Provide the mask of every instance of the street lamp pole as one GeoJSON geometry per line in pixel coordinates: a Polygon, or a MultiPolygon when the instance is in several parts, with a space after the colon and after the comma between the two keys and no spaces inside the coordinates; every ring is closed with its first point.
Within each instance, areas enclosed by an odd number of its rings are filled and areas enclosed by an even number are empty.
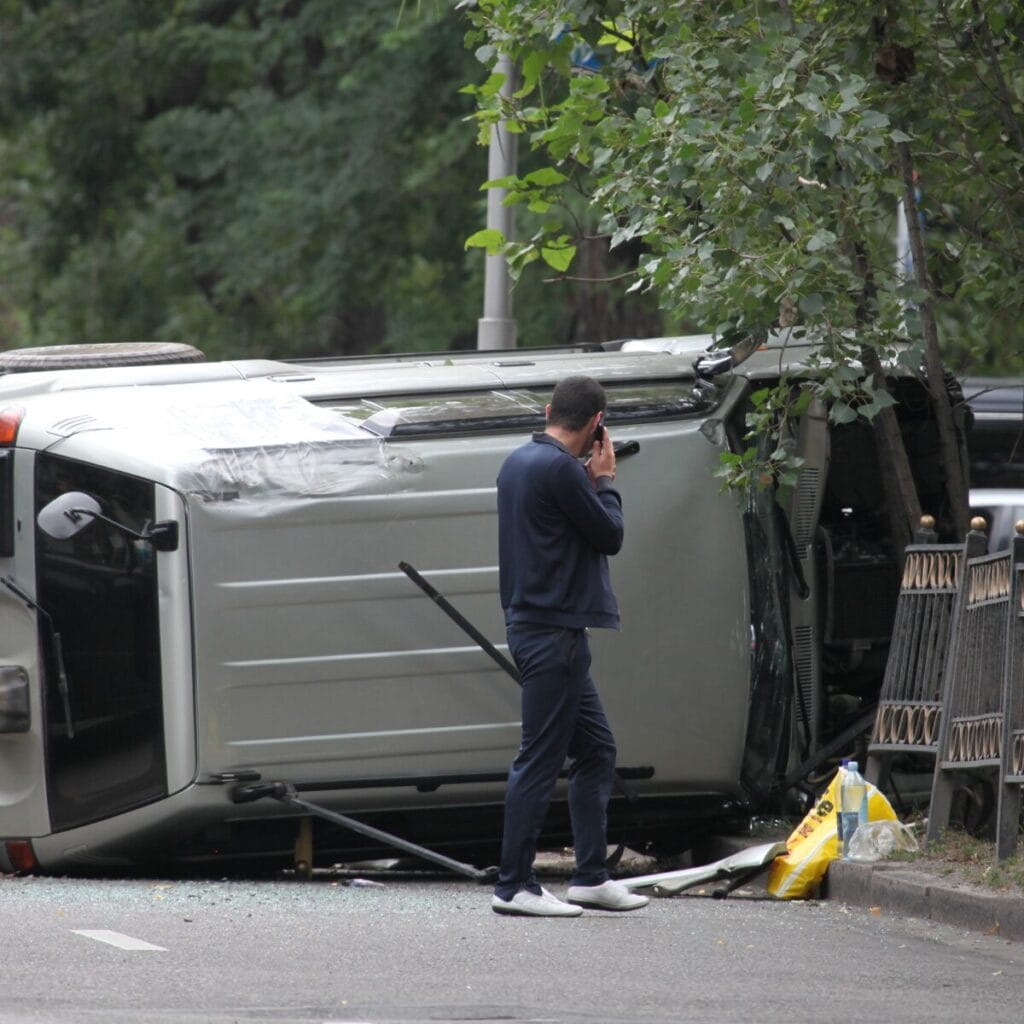
{"type": "MultiPolygon", "coordinates": [[[[483,317],[478,320],[477,349],[482,350],[512,349],[516,347],[516,322],[512,315],[511,282],[505,255],[485,255],[484,309],[483,317]]],[[[488,180],[506,177],[515,173],[517,164],[516,135],[508,131],[504,121],[492,126],[489,146],[488,169],[488,180]]],[[[507,241],[512,238],[513,226],[512,208],[503,204],[508,189],[492,188],[488,190],[487,213],[487,228],[499,230],[507,241]]],[[[511,58],[506,55],[499,55],[495,70],[506,75],[500,93],[503,98],[510,99],[514,90],[515,71],[511,58]]]]}

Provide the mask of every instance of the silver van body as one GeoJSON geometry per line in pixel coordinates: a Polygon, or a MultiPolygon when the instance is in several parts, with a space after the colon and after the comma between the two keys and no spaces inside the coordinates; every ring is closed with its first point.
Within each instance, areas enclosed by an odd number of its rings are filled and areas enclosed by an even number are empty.
{"type": "Polygon", "coordinates": [[[294,814],[270,799],[236,805],[231,792],[240,780],[282,780],[315,792],[319,805],[346,813],[384,816],[443,845],[437,822],[458,822],[461,838],[497,842],[505,774],[519,740],[518,688],[491,658],[413,584],[398,563],[413,565],[500,650],[506,650],[497,590],[495,478],[503,457],[542,425],[544,403],[558,379],[572,373],[592,374],[609,389],[609,428],[616,443],[638,441],[638,452],[620,460],[618,479],[626,510],[626,542],[611,568],[624,622],[621,632],[594,632],[595,670],[632,792],[624,827],[640,837],[644,819],[723,813],[738,801],[751,684],[747,551],[737,503],[712,477],[727,437],[721,425],[748,386],[738,375],[698,382],[693,366],[710,341],[702,337],[599,350],[281,363],[268,361],[47,371],[0,376],[0,414],[17,424],[0,466],[0,668],[9,684],[0,712],[27,701],[27,721],[8,714],[0,738],[0,866],[17,867],[26,854],[40,870],[75,871],[239,855],[285,857],[294,814]],[[92,496],[104,515],[70,538],[51,538],[35,524],[38,513],[69,491],[92,496]],[[153,522],[176,524],[178,544],[163,550],[136,538],[153,522]]]}
{"type": "MultiPolygon", "coordinates": [[[[746,413],[757,388],[804,364],[810,342],[782,338],[724,353],[699,336],[634,340],[580,349],[41,370],[0,376],[0,869],[78,872],[246,862],[283,866],[312,856],[319,864],[381,851],[361,834],[311,820],[295,803],[251,796],[280,782],[327,813],[378,826],[408,840],[492,863],[500,840],[504,780],[519,739],[518,687],[498,663],[506,649],[498,597],[495,480],[503,458],[544,424],[544,407],[557,380],[579,372],[602,380],[609,397],[607,424],[615,445],[635,445],[618,463],[627,537],[611,568],[622,616],[622,632],[593,631],[595,675],[617,739],[621,785],[609,808],[610,839],[653,848],[686,849],[716,824],[800,792],[834,739],[868,728],[885,666],[901,569],[873,432],[865,420],[835,426],[814,402],[786,440],[803,464],[793,493],[726,494],[714,474],[724,451],[741,447],[746,413]],[[403,565],[422,575],[494,649],[490,653],[419,587],[403,565]]],[[[894,369],[890,382],[922,506],[943,521],[943,485],[930,400],[916,375],[894,369]]],[[[563,789],[545,825],[549,842],[570,841],[563,789]]]]}

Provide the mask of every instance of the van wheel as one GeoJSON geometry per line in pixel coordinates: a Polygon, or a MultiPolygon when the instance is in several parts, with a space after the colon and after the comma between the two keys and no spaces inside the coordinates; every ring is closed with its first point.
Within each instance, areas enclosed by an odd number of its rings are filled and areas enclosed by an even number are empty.
{"type": "Polygon", "coordinates": [[[0,373],[26,372],[44,370],[187,363],[205,361],[204,353],[190,345],[178,343],[139,342],[135,343],[89,343],[16,349],[0,352],[0,373]]]}

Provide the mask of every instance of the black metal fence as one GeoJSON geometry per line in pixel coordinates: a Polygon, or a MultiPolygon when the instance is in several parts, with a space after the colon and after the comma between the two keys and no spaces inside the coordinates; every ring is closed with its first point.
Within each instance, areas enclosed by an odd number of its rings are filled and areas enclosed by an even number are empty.
{"type": "Polygon", "coordinates": [[[1015,851],[1019,830],[1021,784],[1024,780],[1024,766],[1016,762],[1013,754],[1021,727],[1020,712],[1024,683],[1021,673],[1022,629],[1021,615],[1024,610],[1024,536],[1018,534],[1010,550],[965,557],[947,652],[948,670],[943,684],[942,707],[927,832],[929,841],[936,839],[949,824],[952,797],[959,778],[983,774],[993,778],[997,796],[997,857],[1003,860],[1015,851]]]}
{"type": "Polygon", "coordinates": [[[928,840],[934,839],[948,826],[954,790],[961,777],[981,774],[992,777],[997,791],[997,855],[1002,860],[1014,853],[1020,828],[1021,792],[1024,785],[1024,523],[1010,550],[987,554],[983,520],[975,520],[963,546],[932,543],[934,536],[924,529],[907,549],[889,656],[868,752],[867,777],[877,785],[885,785],[893,756],[900,753],[932,754],[935,764],[928,828],[928,840]]]}
{"type": "Polygon", "coordinates": [[[869,766],[882,754],[906,751],[935,753],[941,715],[942,682],[956,599],[959,591],[963,557],[963,546],[927,544],[908,546],[893,630],[892,641],[869,750],[869,766]]]}

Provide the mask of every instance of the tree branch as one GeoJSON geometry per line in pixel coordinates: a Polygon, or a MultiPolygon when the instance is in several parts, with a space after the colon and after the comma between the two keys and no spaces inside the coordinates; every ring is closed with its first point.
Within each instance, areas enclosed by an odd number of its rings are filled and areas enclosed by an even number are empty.
{"type": "Polygon", "coordinates": [[[568,275],[562,275],[542,279],[544,283],[576,282],[585,283],[609,283],[628,278],[637,276],[639,270],[635,268],[634,269],[614,275],[609,275],[598,277],[591,277],[568,275]]]}
{"type": "Polygon", "coordinates": [[[1019,150],[1024,153],[1024,128],[1014,112],[1013,99],[1006,82],[998,57],[990,26],[978,0],[973,0],[972,6],[981,26],[984,55],[987,59],[996,82],[996,89],[1000,112],[1009,134],[1014,138],[1019,150]]]}

